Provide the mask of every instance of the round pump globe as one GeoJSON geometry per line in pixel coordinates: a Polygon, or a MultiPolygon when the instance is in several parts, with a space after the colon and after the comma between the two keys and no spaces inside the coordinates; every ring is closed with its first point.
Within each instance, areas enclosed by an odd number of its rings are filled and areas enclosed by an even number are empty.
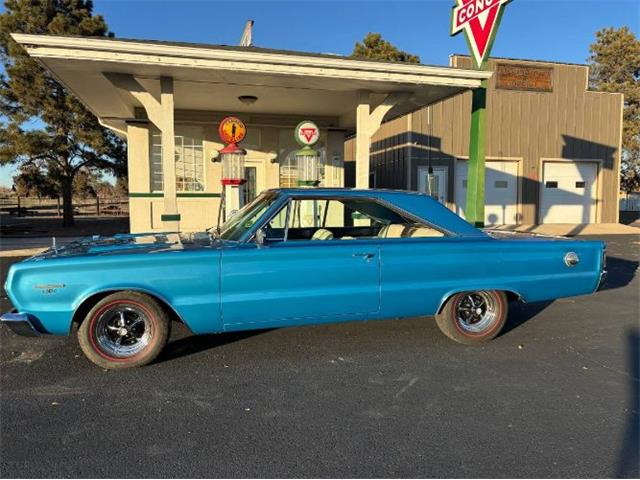
{"type": "Polygon", "coordinates": [[[306,147],[296,152],[297,170],[297,174],[298,178],[297,182],[299,186],[317,186],[320,181],[321,163],[320,156],[318,152],[308,147],[306,147]]]}
{"type": "Polygon", "coordinates": [[[241,185],[246,182],[245,175],[245,162],[246,150],[243,149],[234,144],[230,144],[219,152],[219,156],[222,167],[222,185],[241,185]]]}

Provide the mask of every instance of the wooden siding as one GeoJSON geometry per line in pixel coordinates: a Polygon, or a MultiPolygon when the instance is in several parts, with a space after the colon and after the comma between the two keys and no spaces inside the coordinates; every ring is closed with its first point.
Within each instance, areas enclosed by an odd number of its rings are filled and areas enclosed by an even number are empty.
{"type": "MultiPolygon", "coordinates": [[[[507,63],[551,67],[553,92],[543,92],[495,89],[496,75],[490,80],[487,101],[487,122],[486,157],[494,159],[506,158],[522,159],[520,187],[522,203],[521,212],[521,223],[537,223],[540,185],[543,159],[598,160],[601,164],[597,217],[599,222],[618,222],[618,179],[620,164],[620,151],[622,94],[587,91],[588,66],[501,59],[490,59],[489,68],[494,70],[497,63],[507,63]]],[[[372,140],[371,170],[376,172],[376,186],[391,188],[417,188],[417,167],[428,163],[430,155],[432,165],[449,165],[449,202],[453,197],[453,159],[468,157],[471,93],[467,92],[383,124],[372,140]]],[[[451,61],[453,67],[472,68],[471,59],[465,56],[453,56],[451,61]]],[[[355,158],[352,140],[345,143],[345,162],[355,158]]]]}

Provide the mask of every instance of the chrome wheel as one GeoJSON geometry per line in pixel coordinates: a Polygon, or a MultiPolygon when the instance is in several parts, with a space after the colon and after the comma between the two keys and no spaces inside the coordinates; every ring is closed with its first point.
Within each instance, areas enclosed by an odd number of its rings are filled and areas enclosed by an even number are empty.
{"type": "Polygon", "coordinates": [[[498,309],[497,303],[490,293],[482,291],[471,292],[462,296],[458,302],[456,308],[456,320],[460,327],[467,332],[476,334],[481,333],[494,323],[497,317],[498,309]]]}
{"type": "Polygon", "coordinates": [[[109,356],[119,358],[127,358],[136,355],[148,346],[152,337],[152,330],[151,321],[143,309],[132,305],[116,305],[103,312],[96,321],[94,326],[95,338],[100,349],[109,356]]]}

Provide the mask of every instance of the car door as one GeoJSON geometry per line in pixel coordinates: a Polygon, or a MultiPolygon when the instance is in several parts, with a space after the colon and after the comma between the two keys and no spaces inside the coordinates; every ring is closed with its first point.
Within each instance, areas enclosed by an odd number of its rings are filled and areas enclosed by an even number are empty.
{"type": "Polygon", "coordinates": [[[249,328],[257,324],[274,325],[347,320],[377,313],[380,305],[379,273],[380,269],[379,252],[375,242],[359,241],[325,241],[304,240],[278,242],[260,247],[252,243],[222,252],[221,293],[223,323],[226,330],[249,328]]]}

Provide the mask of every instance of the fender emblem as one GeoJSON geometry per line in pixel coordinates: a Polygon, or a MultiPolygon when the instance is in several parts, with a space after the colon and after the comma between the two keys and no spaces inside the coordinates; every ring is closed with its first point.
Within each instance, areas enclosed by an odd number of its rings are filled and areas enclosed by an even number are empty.
{"type": "Polygon", "coordinates": [[[42,290],[43,295],[44,294],[51,294],[55,293],[57,289],[64,288],[65,288],[65,284],[40,284],[38,285],[34,285],[34,288],[42,290]]]}

